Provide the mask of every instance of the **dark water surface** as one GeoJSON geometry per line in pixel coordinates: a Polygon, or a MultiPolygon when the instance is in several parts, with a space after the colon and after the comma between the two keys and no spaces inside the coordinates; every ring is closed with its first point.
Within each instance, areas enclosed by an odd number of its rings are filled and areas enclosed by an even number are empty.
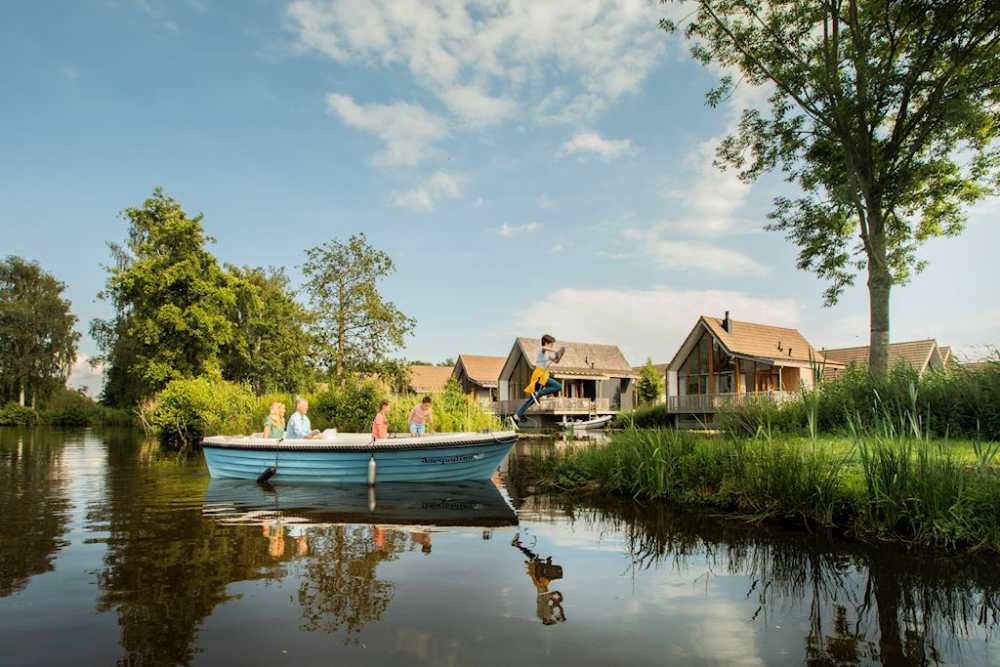
{"type": "Polygon", "coordinates": [[[516,459],[499,486],[378,487],[371,497],[366,489],[280,488],[210,481],[201,457],[180,461],[133,433],[122,431],[0,431],[0,665],[311,665],[315,664],[570,665],[645,664],[707,665],[1000,664],[1000,569],[996,559],[919,554],[834,542],[827,539],[626,503],[604,507],[572,506],[553,498],[531,496],[516,459]]]}

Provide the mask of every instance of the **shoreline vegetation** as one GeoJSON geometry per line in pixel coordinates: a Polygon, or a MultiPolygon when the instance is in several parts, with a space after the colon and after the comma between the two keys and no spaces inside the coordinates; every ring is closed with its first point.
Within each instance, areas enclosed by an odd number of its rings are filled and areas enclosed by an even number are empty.
{"type": "Polygon", "coordinates": [[[573,445],[561,450],[535,455],[532,464],[541,490],[583,495],[617,495],[641,501],[673,503],[741,517],[751,522],[776,521],[810,530],[832,530],[860,540],[893,541],[915,546],[1000,553],[1000,442],[978,438],[960,440],[935,436],[920,411],[916,392],[911,390],[909,408],[893,410],[884,402],[875,404],[870,412],[845,413],[843,430],[835,434],[816,431],[816,401],[805,407],[812,429],[806,434],[783,432],[760,425],[752,435],[738,428],[719,433],[702,433],[663,428],[630,428],[612,435],[608,445],[573,445]]]}
{"type": "MultiPolygon", "coordinates": [[[[211,435],[243,435],[260,432],[270,405],[275,402],[283,403],[289,416],[295,410],[295,396],[301,396],[310,402],[309,416],[313,429],[334,428],[341,432],[368,433],[382,398],[390,401],[389,432],[407,432],[409,411],[425,394],[401,394],[375,380],[348,380],[342,385],[299,394],[276,392],[258,395],[246,384],[201,377],[170,382],[162,391],[138,407],[138,421],[145,431],[182,447],[196,445],[203,437],[211,435]]],[[[500,419],[484,411],[482,405],[463,393],[460,383],[452,379],[442,392],[432,394],[433,428],[438,432],[498,430],[502,427],[500,419]]]]}

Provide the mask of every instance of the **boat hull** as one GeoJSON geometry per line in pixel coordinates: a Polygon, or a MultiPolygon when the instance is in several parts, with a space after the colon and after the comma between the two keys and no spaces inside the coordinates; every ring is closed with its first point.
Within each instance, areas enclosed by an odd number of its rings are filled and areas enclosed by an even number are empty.
{"type": "Polygon", "coordinates": [[[297,444],[284,443],[280,446],[255,444],[241,446],[238,441],[219,438],[208,439],[202,445],[210,474],[213,478],[255,480],[272,466],[277,470],[268,480],[271,484],[292,483],[367,483],[369,462],[374,457],[376,482],[422,482],[486,480],[495,472],[516,442],[515,434],[499,434],[504,437],[474,438],[469,442],[442,442],[424,445],[405,439],[373,447],[348,443],[333,444],[304,442],[297,444]]]}

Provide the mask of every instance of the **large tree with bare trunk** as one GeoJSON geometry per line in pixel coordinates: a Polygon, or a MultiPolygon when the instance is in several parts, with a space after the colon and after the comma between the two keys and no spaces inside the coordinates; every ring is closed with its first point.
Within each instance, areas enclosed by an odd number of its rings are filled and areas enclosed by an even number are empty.
{"type": "Polygon", "coordinates": [[[858,272],[866,272],[870,303],[870,369],[883,376],[888,368],[891,287],[904,284],[924,266],[916,251],[928,238],[960,234],[968,205],[996,192],[1000,175],[1000,2],[985,0],[695,0],[686,19],[660,23],[670,33],[682,26],[696,59],[719,66],[727,73],[707,97],[713,107],[729,97],[736,85],[765,86],[771,90],[767,110],[744,108],[737,129],[719,144],[716,164],[737,169],[746,182],[778,168],[802,190],[797,198],[777,197],[768,228],[784,232],[799,247],[798,266],[829,280],[825,302],[834,304],[858,272]]]}

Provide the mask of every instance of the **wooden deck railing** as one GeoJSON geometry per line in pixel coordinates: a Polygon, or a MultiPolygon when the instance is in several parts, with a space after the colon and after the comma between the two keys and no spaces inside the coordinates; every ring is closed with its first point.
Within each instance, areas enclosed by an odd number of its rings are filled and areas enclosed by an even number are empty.
{"type": "MultiPolygon", "coordinates": [[[[618,411],[618,406],[608,398],[595,399],[556,397],[545,397],[541,399],[540,404],[531,406],[528,411],[529,414],[610,414],[618,411]]],[[[513,414],[522,404],[524,400],[505,400],[487,404],[487,410],[495,414],[506,415],[513,414]]]]}
{"type": "Polygon", "coordinates": [[[699,394],[667,397],[667,411],[673,413],[706,413],[715,412],[724,406],[737,405],[765,400],[780,402],[798,396],[796,392],[772,391],[747,393],[699,394]]]}

